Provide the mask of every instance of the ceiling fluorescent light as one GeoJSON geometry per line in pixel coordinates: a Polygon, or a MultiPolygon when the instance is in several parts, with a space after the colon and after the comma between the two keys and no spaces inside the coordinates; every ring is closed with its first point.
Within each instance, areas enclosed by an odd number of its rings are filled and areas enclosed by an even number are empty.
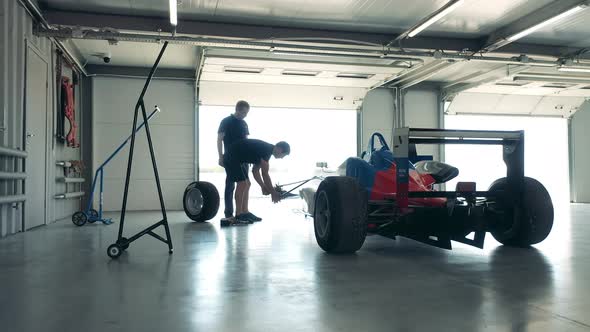
{"type": "Polygon", "coordinates": [[[586,73],[590,73],[590,68],[569,67],[568,67],[563,66],[558,68],[558,71],[563,72],[577,72],[586,73]]]}
{"type": "Polygon", "coordinates": [[[565,18],[577,13],[587,8],[585,5],[579,5],[564,12],[546,20],[540,23],[522,31],[508,37],[508,41],[513,42],[541,29],[554,23],[565,18]]]}
{"type": "Polygon", "coordinates": [[[169,4],[170,20],[171,25],[176,26],[177,26],[177,0],[169,0],[169,4]]]}
{"type": "Polygon", "coordinates": [[[431,17],[413,29],[407,34],[410,39],[414,37],[424,30],[450,13],[462,4],[465,0],[453,0],[448,3],[443,7],[436,13],[431,17]]]}
{"type": "Polygon", "coordinates": [[[227,66],[225,67],[224,68],[224,72],[239,73],[249,73],[258,74],[262,72],[263,68],[242,67],[235,67],[227,66]]]}
{"type": "Polygon", "coordinates": [[[282,73],[282,75],[293,76],[316,76],[320,73],[318,71],[314,71],[296,70],[283,70],[282,73]]]}
{"type": "Polygon", "coordinates": [[[338,73],[336,76],[336,77],[341,78],[345,78],[362,79],[366,79],[370,78],[375,75],[374,74],[356,73],[338,73]]]}

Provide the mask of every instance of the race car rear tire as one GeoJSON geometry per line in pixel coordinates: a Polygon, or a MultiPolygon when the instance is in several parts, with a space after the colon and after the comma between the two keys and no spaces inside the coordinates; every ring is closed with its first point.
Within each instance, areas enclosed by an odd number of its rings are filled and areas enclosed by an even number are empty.
{"type": "MultiPolygon", "coordinates": [[[[494,238],[499,242],[508,246],[525,247],[542,242],[549,234],[552,228],[554,216],[554,211],[551,197],[543,185],[538,181],[532,178],[525,177],[522,207],[519,214],[519,218],[512,218],[508,217],[511,222],[507,225],[497,228],[492,228],[491,232],[494,238]]],[[[489,191],[504,190],[507,182],[506,178],[502,178],[495,181],[490,187],[489,191]]],[[[499,209],[504,209],[504,213],[512,214],[514,210],[509,207],[503,206],[501,202],[499,209]]],[[[501,224],[498,214],[492,214],[491,218],[492,226],[494,222],[501,224]]]]}
{"type": "Polygon", "coordinates": [[[315,196],[314,223],[314,228],[316,240],[319,246],[325,251],[329,253],[353,253],[361,248],[365,240],[367,232],[366,222],[367,220],[367,205],[368,197],[365,189],[359,184],[357,180],[351,177],[343,177],[338,176],[327,178],[321,182],[315,196]]]}
{"type": "Polygon", "coordinates": [[[194,182],[189,184],[185,190],[183,197],[183,207],[187,216],[194,221],[199,222],[204,222],[215,217],[218,211],[220,203],[220,196],[215,186],[208,182],[194,182]]]}

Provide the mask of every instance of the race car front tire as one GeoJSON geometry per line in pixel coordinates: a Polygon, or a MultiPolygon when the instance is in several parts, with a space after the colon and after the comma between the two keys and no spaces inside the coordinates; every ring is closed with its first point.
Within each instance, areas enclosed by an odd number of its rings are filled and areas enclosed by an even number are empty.
{"type": "MultiPolygon", "coordinates": [[[[492,236],[499,242],[508,246],[525,247],[542,242],[549,234],[552,228],[554,216],[554,211],[551,197],[543,185],[538,181],[532,178],[524,177],[524,185],[522,206],[518,217],[514,218],[515,211],[513,207],[505,206],[498,207],[504,212],[499,214],[492,214],[489,219],[492,224],[492,236]],[[504,226],[507,217],[509,222],[507,226],[499,227],[494,227],[494,223],[502,225],[501,218],[504,218],[504,226]]],[[[502,178],[495,181],[490,187],[489,191],[505,190],[507,182],[506,178],[502,178]]]]}
{"type": "Polygon", "coordinates": [[[365,240],[367,232],[366,224],[367,220],[367,203],[368,198],[366,190],[359,184],[357,180],[351,177],[335,176],[337,177],[329,177],[322,181],[315,195],[314,224],[315,237],[318,244],[323,250],[329,253],[348,254],[358,251],[362,246],[365,240]]]}

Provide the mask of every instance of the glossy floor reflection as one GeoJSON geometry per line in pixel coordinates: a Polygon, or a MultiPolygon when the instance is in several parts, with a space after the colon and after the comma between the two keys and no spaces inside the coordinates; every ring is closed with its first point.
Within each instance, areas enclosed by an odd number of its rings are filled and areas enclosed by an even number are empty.
{"type": "MultiPolygon", "coordinates": [[[[253,211],[266,219],[261,223],[245,227],[219,228],[217,223],[191,224],[181,211],[169,214],[175,249],[174,255],[168,255],[166,246],[149,236],[139,240],[116,262],[106,256],[106,247],[114,241],[118,225],[89,225],[79,228],[66,221],[0,240],[0,320],[3,331],[364,331],[590,331],[590,242],[586,234],[590,234],[590,206],[581,205],[565,206],[557,209],[556,226],[549,239],[534,249],[515,249],[500,246],[489,237],[484,251],[457,244],[452,252],[402,239],[396,241],[370,236],[361,250],[354,256],[332,256],[324,253],[316,246],[311,220],[293,211],[302,205],[296,200],[274,205],[265,200],[256,202],[253,211]]],[[[157,220],[156,213],[129,214],[127,234],[157,220]]]]}

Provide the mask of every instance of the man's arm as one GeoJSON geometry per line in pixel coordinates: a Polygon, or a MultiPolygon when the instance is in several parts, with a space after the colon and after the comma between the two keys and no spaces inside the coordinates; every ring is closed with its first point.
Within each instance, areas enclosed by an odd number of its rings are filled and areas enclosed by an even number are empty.
{"type": "Polygon", "coordinates": [[[269,163],[266,161],[262,159],[260,163],[262,177],[267,189],[270,193],[272,197],[272,201],[276,203],[280,201],[280,195],[275,189],[273,186],[272,181],[269,174],[269,163]]]}
{"type": "Polygon", "coordinates": [[[217,143],[217,147],[219,158],[219,162],[218,160],[219,165],[223,167],[223,139],[225,135],[225,133],[224,132],[220,132],[221,133],[218,133],[217,143]]]}
{"type": "Polygon", "coordinates": [[[258,165],[254,165],[252,172],[255,180],[260,186],[264,195],[266,195],[270,194],[270,192],[266,187],[263,181],[260,172],[260,168],[261,170],[260,164],[256,164],[258,165]]]}

